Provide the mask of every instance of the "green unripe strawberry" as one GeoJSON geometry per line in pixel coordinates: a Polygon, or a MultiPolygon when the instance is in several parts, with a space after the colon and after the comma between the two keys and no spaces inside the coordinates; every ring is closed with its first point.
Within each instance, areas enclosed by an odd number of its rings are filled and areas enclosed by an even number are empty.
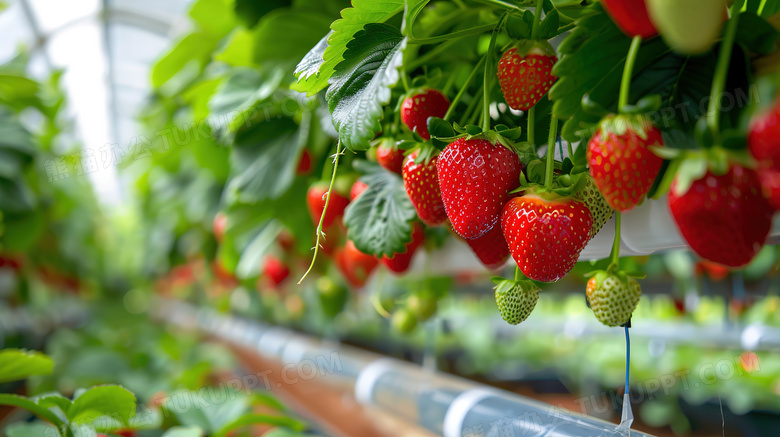
{"type": "Polygon", "coordinates": [[[316,287],[322,309],[326,316],[332,318],[339,314],[344,308],[349,298],[349,292],[347,288],[327,277],[320,277],[316,283],[316,287]]]}
{"type": "Polygon", "coordinates": [[[412,313],[418,321],[426,321],[437,312],[438,300],[433,296],[426,292],[425,294],[413,295],[408,298],[407,304],[412,313]]]}
{"type": "Polygon", "coordinates": [[[538,300],[540,288],[532,282],[527,280],[520,281],[516,281],[499,278],[495,278],[495,296],[500,315],[508,323],[514,325],[518,324],[526,319],[532,312],[538,300]]]}
{"type": "Polygon", "coordinates": [[[586,291],[588,301],[597,319],[602,323],[608,326],[621,326],[628,322],[639,301],[641,294],[641,287],[636,279],[623,275],[614,274],[603,271],[599,271],[588,280],[586,291]]]}
{"type": "Polygon", "coordinates": [[[416,318],[412,312],[409,308],[399,308],[393,315],[391,320],[393,328],[398,332],[403,334],[407,334],[413,331],[416,327],[418,322],[416,318]]]}
{"type": "Polygon", "coordinates": [[[577,197],[586,204],[591,213],[592,219],[592,225],[590,235],[592,239],[615,212],[609,205],[604,197],[598,189],[592,177],[586,174],[584,175],[587,181],[584,189],[577,194],[577,197]]]}

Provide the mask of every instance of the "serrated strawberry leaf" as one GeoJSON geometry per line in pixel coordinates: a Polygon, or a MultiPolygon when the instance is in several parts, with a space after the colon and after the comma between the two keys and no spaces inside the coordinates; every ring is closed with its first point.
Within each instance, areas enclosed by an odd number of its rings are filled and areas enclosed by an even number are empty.
{"type": "Polygon", "coordinates": [[[391,88],[399,79],[398,67],[402,64],[406,40],[395,27],[385,24],[367,24],[364,29],[355,34],[354,39],[350,41],[344,54],[344,60],[336,66],[335,71],[329,82],[329,86],[326,96],[334,125],[339,133],[339,138],[344,146],[353,151],[366,150],[369,146],[369,141],[382,129],[380,121],[383,117],[382,107],[390,102],[391,88]]]}
{"type": "Polygon", "coordinates": [[[294,84],[291,88],[306,93],[310,96],[322,90],[328,86],[331,76],[335,73],[337,65],[344,60],[348,45],[356,34],[364,28],[368,23],[383,23],[400,12],[404,9],[404,0],[353,0],[351,8],[344,9],[341,13],[342,18],[332,23],[330,27],[333,32],[327,39],[328,45],[322,55],[324,61],[319,67],[315,76],[294,84]]]}
{"type": "Polygon", "coordinates": [[[48,356],[40,352],[17,349],[5,349],[0,352],[0,382],[5,382],[25,379],[33,375],[43,375],[52,373],[54,364],[53,360],[48,356]]]}
{"type": "Polygon", "coordinates": [[[226,188],[228,202],[254,203],[262,200],[278,198],[286,192],[295,178],[295,169],[297,165],[297,159],[304,144],[299,139],[304,137],[295,122],[288,118],[272,119],[237,133],[230,157],[233,175],[226,188]]]}
{"type": "MultiPolygon", "coordinates": [[[[298,84],[301,80],[306,81],[313,76],[317,76],[320,69],[324,61],[323,55],[328,46],[328,38],[332,35],[333,31],[331,30],[305,55],[295,68],[294,73],[298,84]]],[[[292,88],[295,89],[297,85],[293,85],[292,88]]]]}
{"type": "Polygon", "coordinates": [[[411,241],[411,223],[417,215],[405,190],[402,179],[396,174],[388,171],[375,164],[359,161],[354,163],[357,170],[367,174],[359,179],[369,187],[354,201],[350,204],[345,213],[344,222],[348,230],[348,238],[353,241],[356,247],[362,252],[379,256],[403,252],[406,244],[411,241]]]}

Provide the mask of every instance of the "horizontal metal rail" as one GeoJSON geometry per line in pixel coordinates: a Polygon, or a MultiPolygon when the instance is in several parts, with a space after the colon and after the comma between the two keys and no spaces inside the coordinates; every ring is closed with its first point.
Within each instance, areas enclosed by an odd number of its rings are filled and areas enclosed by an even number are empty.
{"type": "MultiPolygon", "coordinates": [[[[265,358],[289,364],[329,362],[329,372],[319,372],[319,379],[352,391],[359,402],[393,414],[402,419],[445,437],[496,437],[505,435],[573,437],[593,437],[627,435],[626,431],[617,429],[617,425],[592,417],[574,413],[531,399],[404,362],[336,343],[329,343],[279,327],[219,314],[210,308],[200,308],[181,302],[163,300],[154,305],[156,316],[185,329],[195,330],[236,346],[254,351],[265,358]]],[[[644,437],[649,434],[631,430],[631,436],[644,437]]]]}

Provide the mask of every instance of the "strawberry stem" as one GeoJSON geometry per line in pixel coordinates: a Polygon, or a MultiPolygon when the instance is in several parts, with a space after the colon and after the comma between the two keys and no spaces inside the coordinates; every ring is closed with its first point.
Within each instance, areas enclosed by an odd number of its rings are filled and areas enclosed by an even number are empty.
{"type": "Polygon", "coordinates": [[[453,39],[457,39],[483,33],[494,28],[496,24],[487,24],[485,25],[477,26],[470,29],[459,30],[448,34],[424,38],[413,38],[409,37],[408,43],[413,44],[435,44],[447,41],[453,39]]]}
{"type": "Polygon", "coordinates": [[[635,63],[642,40],[641,36],[637,35],[633,37],[625,63],[621,83],[618,105],[618,111],[622,113],[628,104],[629,94],[633,68],[635,63]]]}
{"type": "Polygon", "coordinates": [[[502,26],[508,15],[508,12],[502,15],[492,32],[490,43],[485,58],[485,68],[483,82],[483,103],[482,126],[482,131],[485,132],[490,129],[490,118],[489,110],[490,94],[489,89],[492,67],[493,53],[495,49],[496,40],[502,26]]]}
{"type": "Polygon", "coordinates": [[[339,140],[336,148],[336,152],[333,156],[334,161],[333,170],[325,203],[316,231],[316,240],[314,248],[314,253],[309,267],[297,283],[299,286],[314,267],[320,247],[320,239],[324,237],[323,227],[324,219],[326,215],[336,177],[340,154],[341,156],[341,141],[339,140]]]}
{"type": "Polygon", "coordinates": [[[551,114],[551,121],[548,139],[546,163],[545,174],[545,182],[544,184],[545,188],[550,189],[552,185],[554,165],[555,143],[555,139],[557,135],[558,118],[551,114]]]}
{"type": "Polygon", "coordinates": [[[621,214],[619,211],[615,211],[616,222],[615,223],[615,235],[611,252],[610,256],[611,262],[607,270],[610,274],[618,267],[619,263],[620,237],[621,239],[621,214]]]}
{"type": "Polygon", "coordinates": [[[745,0],[736,0],[731,8],[731,18],[728,22],[718,58],[715,73],[712,84],[708,109],[706,116],[706,121],[714,140],[714,144],[720,144],[719,125],[721,109],[721,94],[724,90],[727,77],[730,60],[736,34],[739,14],[745,0]]]}
{"type": "Polygon", "coordinates": [[[406,72],[406,69],[402,69],[401,74],[401,78],[405,93],[409,91],[409,85],[406,72]]]}
{"type": "Polygon", "coordinates": [[[522,274],[520,270],[519,266],[516,266],[514,275],[514,279],[516,282],[520,280],[522,276],[521,276],[522,274]]]}
{"type": "Polygon", "coordinates": [[[534,146],[534,151],[536,150],[535,143],[535,106],[532,106],[527,112],[527,141],[534,146]]]}
{"type": "Polygon", "coordinates": [[[495,6],[502,7],[515,10],[519,10],[522,11],[522,9],[518,7],[518,6],[506,1],[498,0],[478,0],[481,2],[486,4],[490,4],[495,6]]]}
{"type": "Polygon", "coordinates": [[[412,72],[421,66],[430,63],[430,61],[438,56],[443,52],[447,50],[454,44],[459,41],[456,39],[452,39],[438,45],[423,55],[418,57],[413,61],[409,62],[409,63],[406,67],[407,70],[412,72]]]}
{"type": "Polygon", "coordinates": [[[537,39],[538,29],[541,19],[541,13],[543,9],[543,0],[536,0],[534,15],[534,19],[532,27],[532,39],[537,39]]]}
{"type": "Polygon", "coordinates": [[[484,55],[480,60],[474,68],[464,84],[460,89],[455,97],[452,101],[448,109],[443,118],[443,120],[448,121],[462,97],[473,82],[475,78],[478,71],[479,71],[486,59],[487,55],[484,55]]]}

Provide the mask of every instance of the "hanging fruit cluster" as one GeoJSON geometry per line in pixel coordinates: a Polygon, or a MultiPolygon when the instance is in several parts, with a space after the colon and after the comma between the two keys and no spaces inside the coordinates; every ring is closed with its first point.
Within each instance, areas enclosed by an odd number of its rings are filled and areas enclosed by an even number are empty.
{"type": "MultiPolygon", "coordinates": [[[[511,278],[494,277],[498,311],[509,323],[518,323],[529,315],[544,284],[557,281],[571,272],[585,247],[608,222],[615,225],[611,258],[590,274],[585,293],[597,319],[610,326],[626,325],[640,297],[642,272],[619,258],[623,215],[642,214],[644,202],[664,202],[682,237],[699,257],[732,269],[747,265],[767,241],[780,187],[775,129],[780,118],[780,104],[770,103],[780,87],[772,69],[779,34],[767,19],[780,11],[775,2],[624,0],[573,3],[538,0],[532,2],[355,0],[297,65],[293,84],[272,80],[274,69],[262,67],[258,83],[276,89],[258,101],[270,104],[271,112],[254,111],[249,125],[226,135],[232,142],[231,163],[251,159],[226,181],[229,236],[219,247],[219,255],[248,248],[226,267],[238,271],[259,259],[263,289],[291,290],[296,278],[314,274],[319,293],[343,304],[349,293],[330,291],[364,287],[382,269],[422,290],[430,270],[414,267],[417,252],[427,251],[429,264],[448,236],[464,242],[487,269],[497,271],[511,258],[517,266],[511,278]],[[251,216],[263,225],[254,227],[250,244],[237,237],[251,216]],[[304,196],[311,221],[296,220],[297,202],[304,196]],[[249,248],[267,248],[275,240],[274,256],[248,256],[249,248]],[[298,98],[293,113],[284,113],[284,98],[298,98]],[[301,260],[313,234],[311,263],[301,260]],[[256,138],[274,137],[250,153],[256,138]]],[[[415,293],[409,290],[388,300],[381,297],[386,281],[379,280],[374,291],[376,308],[406,330],[425,316],[412,310],[415,293]]],[[[281,63],[279,78],[290,73],[289,64],[281,63]]],[[[265,62],[285,56],[274,51],[265,62]]],[[[434,302],[447,291],[437,290],[434,302]]]]}

